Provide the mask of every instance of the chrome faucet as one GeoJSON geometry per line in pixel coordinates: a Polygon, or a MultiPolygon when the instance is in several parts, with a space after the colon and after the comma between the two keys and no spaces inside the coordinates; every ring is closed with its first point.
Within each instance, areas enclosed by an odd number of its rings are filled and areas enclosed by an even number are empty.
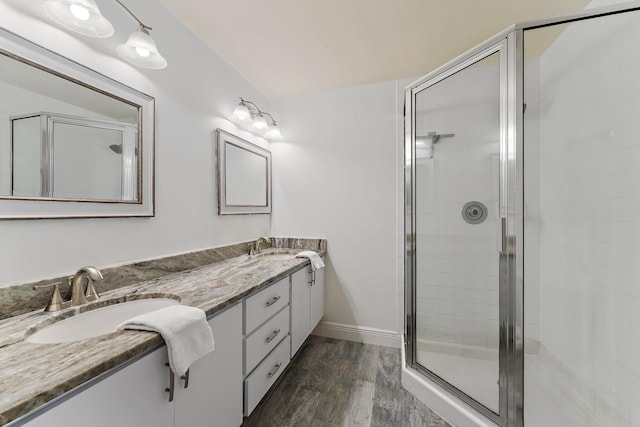
{"type": "Polygon", "coordinates": [[[93,281],[102,280],[103,278],[101,272],[96,268],[91,266],[87,266],[79,269],[74,276],[69,277],[69,283],[71,287],[71,305],[75,306],[99,299],[99,295],[97,293],[93,284],[93,281]],[[84,286],[85,278],[87,283],[86,290],[84,286]]]}
{"type": "Polygon", "coordinates": [[[101,272],[96,267],[86,266],[78,270],[75,275],[68,278],[70,289],[66,301],[61,297],[59,288],[60,282],[44,285],[37,285],[33,287],[34,290],[47,287],[53,287],[54,289],[51,299],[44,310],[45,312],[58,311],[73,306],[84,304],[88,302],[98,300],[99,297],[92,282],[103,279],[101,272]],[[85,278],[87,283],[86,290],[84,286],[85,278]]]}
{"type": "Polygon", "coordinates": [[[271,245],[271,241],[269,238],[265,237],[259,237],[252,246],[250,251],[250,255],[256,255],[260,253],[260,244],[263,243],[268,244],[266,245],[271,245]]]}

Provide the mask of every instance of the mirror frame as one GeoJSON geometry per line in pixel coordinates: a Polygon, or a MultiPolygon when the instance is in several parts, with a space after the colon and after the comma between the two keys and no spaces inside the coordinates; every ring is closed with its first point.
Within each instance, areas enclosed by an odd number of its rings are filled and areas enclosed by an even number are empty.
{"type": "Polygon", "coordinates": [[[50,199],[22,197],[0,196],[0,220],[25,219],[128,217],[153,217],[155,212],[155,176],[154,172],[155,130],[155,98],[145,94],[12,33],[0,28],[0,53],[8,57],[80,85],[136,107],[138,111],[138,132],[140,157],[138,172],[139,199],[135,201],[118,201],[59,199],[50,199]]]}
{"type": "Polygon", "coordinates": [[[218,215],[257,214],[270,214],[272,203],[272,178],[271,152],[219,128],[216,131],[216,137],[217,147],[216,151],[217,163],[217,177],[218,215]],[[226,147],[228,144],[248,151],[252,153],[265,158],[267,167],[266,174],[266,201],[265,205],[232,205],[227,203],[226,175],[226,147]]]}

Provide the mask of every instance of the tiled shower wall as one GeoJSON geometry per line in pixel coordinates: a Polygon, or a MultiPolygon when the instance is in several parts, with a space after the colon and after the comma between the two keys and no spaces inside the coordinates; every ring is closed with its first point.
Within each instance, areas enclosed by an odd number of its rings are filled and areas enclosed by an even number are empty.
{"type": "Polygon", "coordinates": [[[417,332],[419,341],[433,341],[493,348],[498,347],[498,258],[496,248],[496,225],[499,182],[499,141],[497,109],[486,108],[486,100],[495,98],[499,92],[497,73],[498,63],[494,62],[467,70],[451,79],[444,80],[429,88],[427,96],[418,95],[416,133],[423,136],[432,131],[442,134],[454,133],[454,137],[441,139],[434,147],[433,158],[418,158],[416,171],[417,266],[417,332]],[[488,208],[488,217],[482,224],[471,225],[464,221],[461,214],[464,204],[470,201],[480,201],[488,208]]]}
{"type": "MultiPolygon", "coordinates": [[[[525,272],[538,268],[531,255],[539,256],[539,309],[533,299],[525,299],[525,314],[539,311],[542,371],[559,372],[554,378],[554,386],[570,389],[568,403],[587,415],[586,425],[640,426],[637,404],[640,398],[640,207],[640,58],[636,50],[640,42],[640,18],[637,12],[573,24],[561,33],[539,59],[540,107],[539,142],[532,138],[525,141],[525,160],[533,164],[536,160],[535,150],[539,149],[538,180],[525,178],[525,205],[535,206],[531,196],[539,191],[539,209],[530,211],[530,219],[537,219],[538,230],[529,229],[525,237],[525,272]],[[539,244],[538,255],[530,243],[539,244]]],[[[525,387],[538,377],[537,373],[526,370],[525,387]]],[[[544,410],[534,406],[539,402],[525,401],[531,411],[544,410]]],[[[525,280],[525,289],[537,284],[531,280],[525,280]]],[[[527,126],[534,126],[536,121],[525,117],[527,126]]],[[[525,79],[536,65],[530,62],[525,79]]],[[[533,40],[536,33],[529,33],[524,40],[533,40]]]]}

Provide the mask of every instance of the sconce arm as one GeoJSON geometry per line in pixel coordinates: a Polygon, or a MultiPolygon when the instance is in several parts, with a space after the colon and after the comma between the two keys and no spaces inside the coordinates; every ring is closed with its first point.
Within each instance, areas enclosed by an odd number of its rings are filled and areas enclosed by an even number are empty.
{"type": "Polygon", "coordinates": [[[146,30],[152,30],[152,27],[150,27],[141,22],[133,13],[130,9],[125,6],[120,0],[113,0],[117,3],[130,15],[134,18],[134,20],[138,23],[140,27],[146,30]]]}

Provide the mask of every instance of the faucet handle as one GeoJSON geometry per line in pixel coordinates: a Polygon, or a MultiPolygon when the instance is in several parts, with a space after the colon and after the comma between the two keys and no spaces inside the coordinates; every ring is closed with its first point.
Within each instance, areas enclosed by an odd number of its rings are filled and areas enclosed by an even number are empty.
{"type": "Polygon", "coordinates": [[[58,311],[67,307],[61,296],[59,287],[62,282],[56,282],[51,284],[43,285],[34,285],[33,289],[35,290],[43,288],[54,287],[54,291],[53,291],[51,299],[43,311],[47,312],[58,311]]]}
{"type": "Polygon", "coordinates": [[[93,280],[89,279],[88,282],[86,291],[85,296],[87,301],[95,301],[99,299],[100,297],[95,288],[93,282],[93,280]]]}

